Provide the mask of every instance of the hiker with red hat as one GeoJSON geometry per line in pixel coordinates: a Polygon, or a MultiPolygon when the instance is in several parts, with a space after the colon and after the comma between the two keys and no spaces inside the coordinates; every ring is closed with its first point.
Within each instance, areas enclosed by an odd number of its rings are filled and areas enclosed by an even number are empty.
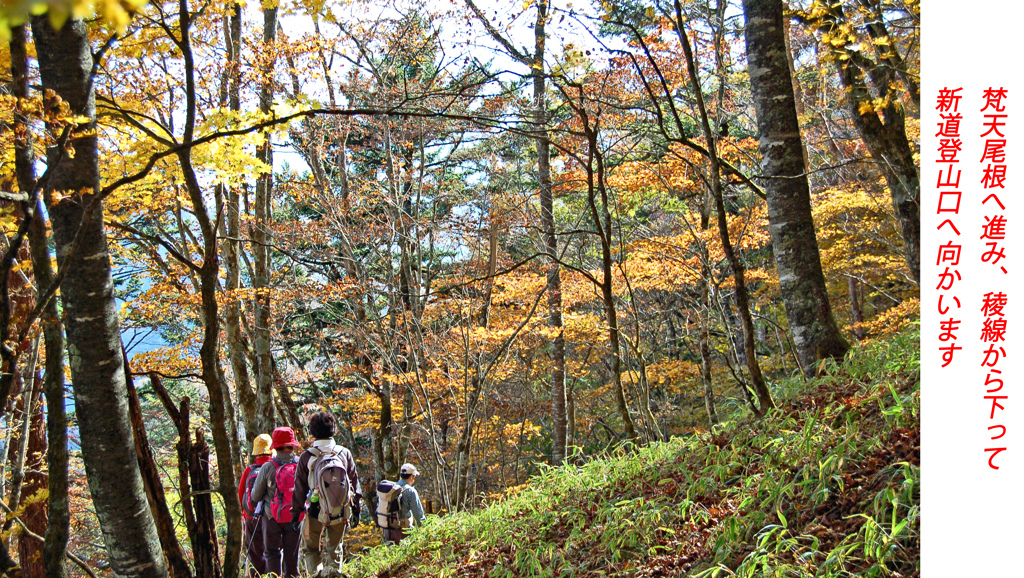
{"type": "MultiPolygon", "coordinates": [[[[292,578],[298,576],[298,560],[299,532],[293,529],[291,505],[295,482],[297,463],[297,452],[302,449],[296,438],[294,431],[288,427],[280,427],[273,430],[271,436],[273,449],[277,451],[274,457],[262,465],[251,493],[251,499],[254,504],[262,501],[263,533],[266,564],[266,571],[282,578],[292,578]]],[[[300,521],[303,513],[298,513],[300,521]]]]}

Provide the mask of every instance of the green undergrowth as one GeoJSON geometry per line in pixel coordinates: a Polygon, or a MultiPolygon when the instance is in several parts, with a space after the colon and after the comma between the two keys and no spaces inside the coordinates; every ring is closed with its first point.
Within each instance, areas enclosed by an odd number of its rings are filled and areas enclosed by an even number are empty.
{"type": "Polygon", "coordinates": [[[842,364],[825,367],[825,376],[806,382],[800,379],[774,384],[779,409],[761,420],[741,415],[712,431],[630,451],[626,448],[584,464],[550,468],[487,508],[429,520],[399,547],[374,549],[345,569],[352,577],[472,576],[493,577],[542,576],[629,576],[760,577],[919,576],[919,352],[917,332],[908,332],[855,349],[842,364]]]}

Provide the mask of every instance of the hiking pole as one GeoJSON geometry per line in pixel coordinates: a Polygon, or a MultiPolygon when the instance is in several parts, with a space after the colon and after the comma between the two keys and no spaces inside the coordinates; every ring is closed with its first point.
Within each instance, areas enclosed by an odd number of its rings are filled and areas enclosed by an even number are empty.
{"type": "Polygon", "coordinates": [[[243,576],[248,576],[249,567],[252,561],[250,555],[251,546],[260,527],[260,523],[262,520],[262,500],[257,506],[254,515],[255,522],[254,529],[246,548],[246,562],[243,574],[243,576]]]}

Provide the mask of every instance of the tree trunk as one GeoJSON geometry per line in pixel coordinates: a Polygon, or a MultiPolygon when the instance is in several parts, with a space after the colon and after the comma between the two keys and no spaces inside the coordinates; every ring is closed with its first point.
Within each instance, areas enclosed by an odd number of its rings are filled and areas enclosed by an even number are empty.
{"type": "MultiPolygon", "coordinates": [[[[48,476],[47,525],[44,536],[44,559],[46,575],[51,578],[66,578],[68,574],[65,563],[70,521],[68,494],[68,443],[66,407],[64,389],[64,336],[56,299],[51,299],[40,315],[45,347],[45,364],[43,380],[43,389],[46,400],[47,449],[46,460],[48,476]]],[[[36,294],[43,295],[55,279],[47,243],[46,225],[43,221],[43,208],[40,200],[29,231],[34,281],[37,289],[36,294]]]]}
{"type": "MultiPolygon", "coordinates": [[[[222,576],[233,576],[233,574],[222,573],[217,546],[217,521],[214,515],[211,492],[209,466],[209,448],[203,435],[203,429],[196,427],[195,432],[195,442],[191,446],[187,455],[189,475],[192,483],[191,488],[195,513],[195,541],[209,546],[194,550],[194,560],[197,576],[204,578],[218,578],[222,576]]],[[[229,567],[226,559],[224,567],[229,567]]],[[[233,566],[237,569],[237,561],[233,566]]],[[[229,555],[227,549],[225,555],[229,555]]]]}
{"type": "Polygon", "coordinates": [[[197,427],[197,440],[194,446],[190,434],[190,399],[184,396],[176,407],[158,374],[152,373],[148,376],[154,391],[160,399],[175,426],[178,436],[176,447],[178,462],[178,486],[183,517],[192,548],[192,554],[198,578],[214,578],[222,575],[218,560],[216,525],[212,515],[212,503],[209,479],[209,450],[197,427]]]}
{"type": "MultiPolygon", "coordinates": [[[[254,342],[257,358],[256,408],[262,431],[270,431],[277,423],[273,392],[273,363],[271,352],[272,333],[270,323],[271,312],[270,281],[270,245],[272,238],[270,231],[271,216],[270,212],[272,179],[272,174],[260,174],[257,178],[255,197],[255,222],[252,232],[253,242],[256,300],[254,342]]],[[[273,77],[274,59],[270,58],[263,70],[264,79],[260,93],[260,111],[269,114],[273,103],[273,77]]],[[[278,9],[276,5],[263,11],[264,17],[263,40],[264,50],[275,52],[274,44],[276,37],[278,9]]],[[[256,151],[258,160],[272,167],[273,157],[270,137],[268,133],[256,151]]]]}
{"type": "Polygon", "coordinates": [[[389,478],[393,479],[398,475],[399,466],[396,462],[393,441],[393,434],[394,424],[392,408],[392,387],[389,381],[383,380],[378,394],[378,398],[381,404],[377,435],[374,440],[375,455],[378,467],[378,479],[389,478]]]}
{"type": "Polygon", "coordinates": [[[587,139],[587,171],[588,203],[592,220],[601,243],[601,262],[602,276],[599,285],[607,326],[607,336],[609,348],[609,362],[616,405],[627,437],[634,442],[638,439],[635,425],[630,415],[622,381],[622,369],[621,348],[616,306],[613,290],[612,261],[611,247],[613,231],[609,207],[609,200],[604,181],[604,160],[598,144],[599,127],[592,124],[582,103],[576,112],[580,117],[583,124],[583,131],[587,139]],[[597,200],[598,193],[601,196],[599,209],[597,200]]]}
{"type": "Polygon", "coordinates": [[[538,175],[544,248],[548,260],[547,279],[548,311],[548,325],[557,332],[551,343],[552,374],[551,378],[552,406],[552,464],[558,465],[564,461],[566,453],[567,427],[565,382],[565,342],[562,315],[562,299],[560,269],[557,260],[557,241],[553,211],[553,198],[550,165],[550,146],[547,128],[546,80],[544,63],[546,43],[545,26],[548,16],[548,0],[538,0],[535,29],[535,49],[531,73],[534,91],[534,116],[538,162],[538,175]]]}
{"type": "MultiPolygon", "coordinates": [[[[795,108],[798,119],[805,114],[802,87],[796,75],[796,71],[790,22],[788,18],[783,18],[783,25],[787,64],[790,75],[795,108]]],[[[801,151],[804,168],[804,172],[810,173],[809,157],[806,145],[801,138],[801,151]]]]}
{"type": "MultiPolygon", "coordinates": [[[[714,307],[710,289],[713,276],[709,252],[705,241],[701,239],[697,241],[700,247],[701,269],[701,298],[700,305],[701,309],[698,333],[698,343],[701,359],[701,376],[704,389],[704,399],[710,427],[714,427],[719,421],[715,405],[712,375],[712,357],[710,343],[710,323],[711,313],[714,307]]],[[[707,231],[710,226],[710,195],[706,192],[701,199],[699,210],[701,221],[701,232],[707,231]]]]}
{"type": "MultiPolygon", "coordinates": [[[[38,533],[44,534],[43,561],[45,575],[54,578],[67,578],[65,562],[69,531],[67,425],[64,391],[64,338],[56,299],[51,299],[39,315],[45,346],[45,368],[42,387],[46,398],[46,426],[47,504],[46,529],[38,533]]],[[[49,252],[43,204],[40,198],[36,203],[28,231],[29,246],[36,296],[43,295],[52,284],[55,277],[49,252]]],[[[33,136],[29,126],[16,117],[15,123],[22,123],[22,138],[15,140],[15,168],[19,191],[28,192],[35,187],[33,136]]],[[[23,25],[12,28],[11,51],[11,72],[14,97],[23,98],[28,96],[28,64],[26,48],[27,28],[23,25]]]]}
{"type": "Polygon", "coordinates": [[[553,212],[553,201],[550,168],[550,141],[547,129],[546,80],[545,63],[546,37],[545,28],[548,17],[548,0],[537,0],[537,16],[534,28],[535,45],[533,54],[518,49],[504,36],[494,26],[472,0],[463,0],[480,21],[491,36],[502,45],[512,58],[529,67],[534,89],[534,129],[538,158],[538,176],[543,242],[548,264],[546,289],[548,296],[548,324],[557,333],[551,344],[552,374],[552,463],[557,465],[564,462],[567,440],[566,395],[565,380],[565,351],[560,270],[557,260],[557,242],[553,212]]]}
{"type": "MultiPolygon", "coordinates": [[[[240,213],[238,188],[227,187],[226,228],[227,237],[223,244],[226,289],[231,295],[227,302],[225,317],[225,336],[237,398],[245,433],[245,439],[250,443],[260,432],[261,422],[256,407],[256,401],[247,364],[247,348],[241,327],[242,307],[238,291],[241,287],[240,276],[240,252],[244,250],[240,238],[240,213]]],[[[240,111],[240,90],[241,6],[236,3],[232,5],[228,33],[231,41],[227,43],[228,89],[228,104],[230,111],[240,111]]]]}
{"type": "MultiPolygon", "coordinates": [[[[911,96],[912,105],[919,106],[916,83],[911,80],[895,51],[895,47],[889,44],[880,62],[872,61],[856,48],[843,46],[835,49],[843,58],[838,60],[839,75],[847,96],[846,101],[851,118],[869,152],[876,161],[889,187],[897,220],[901,227],[906,261],[915,282],[920,282],[920,184],[919,173],[913,157],[914,153],[906,134],[905,116],[901,100],[893,91],[899,78],[903,79],[911,96]],[[866,83],[865,74],[885,101],[882,110],[877,110],[874,98],[866,83]]],[[[829,5],[822,22],[824,29],[849,25],[842,4],[829,5]]],[[[873,40],[884,39],[888,36],[881,17],[875,17],[867,28],[873,40]]],[[[877,55],[881,49],[880,45],[876,50],[877,55]]]]}
{"type": "Polygon", "coordinates": [[[707,141],[707,155],[710,165],[711,192],[715,201],[719,234],[723,247],[723,251],[732,269],[736,292],[736,300],[744,335],[744,348],[745,360],[754,390],[760,405],[755,411],[762,414],[774,405],[756,357],[753,321],[749,310],[749,299],[744,276],[744,266],[735,252],[729,237],[721,176],[720,160],[717,153],[717,137],[711,129],[691,45],[685,30],[681,2],[676,0],[674,4],[676,16],[675,28],[684,51],[691,88],[697,103],[703,132],[707,141]]]}
{"type": "Polygon", "coordinates": [[[859,325],[863,323],[864,320],[858,288],[859,288],[859,283],[857,279],[852,276],[848,278],[848,290],[851,303],[851,310],[852,320],[855,325],[854,333],[858,339],[864,339],[865,335],[863,327],[859,325]]]}
{"type": "MultiPolygon", "coordinates": [[[[21,422],[16,428],[12,427],[7,446],[7,461],[10,465],[11,475],[10,492],[7,504],[7,510],[17,511],[22,501],[22,492],[24,485],[28,455],[32,418],[38,398],[40,382],[34,379],[27,363],[23,372],[19,371],[14,380],[17,390],[17,400],[10,415],[12,423],[16,414],[20,414],[21,422]]],[[[13,517],[8,517],[3,526],[3,532],[9,531],[14,523],[13,517]]],[[[34,365],[34,358],[30,364],[34,365]]]]}
{"type": "MultiPolygon", "coordinates": [[[[701,360],[701,376],[704,389],[704,398],[706,411],[709,421],[711,428],[719,422],[715,405],[712,377],[710,340],[709,331],[709,320],[711,308],[710,294],[708,285],[710,281],[710,270],[705,277],[704,265],[702,265],[702,272],[701,303],[702,309],[698,337],[701,360]]],[[[706,247],[702,252],[702,260],[707,260],[706,247]]]]}
{"type": "MultiPolygon", "coordinates": [[[[177,155],[184,182],[201,235],[203,248],[203,262],[199,270],[203,331],[203,338],[199,353],[202,379],[209,396],[210,427],[216,451],[218,478],[217,490],[223,500],[226,534],[223,559],[223,575],[231,577],[237,575],[242,543],[242,512],[237,493],[236,472],[240,467],[238,440],[235,431],[234,409],[220,363],[219,335],[220,331],[217,295],[219,284],[219,264],[217,231],[209,213],[202,189],[192,164],[190,147],[179,151],[177,155]]],[[[179,3],[179,29],[185,32],[178,44],[184,63],[186,107],[182,143],[193,143],[197,109],[196,71],[189,30],[193,24],[186,0],[179,3]]],[[[208,477],[201,480],[193,479],[193,484],[209,484],[208,477]]],[[[204,493],[201,498],[210,498],[204,493]]]]}
{"type": "Polygon", "coordinates": [[[813,376],[816,361],[825,357],[841,359],[849,348],[833,317],[823,274],[812,215],[809,185],[804,170],[802,147],[786,50],[782,0],[744,0],[745,32],[749,72],[759,131],[762,172],[765,176],[769,224],[781,292],[787,314],[790,332],[806,376],[813,376]]]}
{"type": "Polygon", "coordinates": [[[167,504],[162,480],[160,476],[157,463],[149,443],[140,403],[128,359],[125,353],[126,384],[128,392],[129,410],[133,429],[135,445],[150,507],[156,523],[161,545],[168,564],[169,578],[192,578],[192,573],[176,535],[175,524],[167,504]]]}
{"type": "Polygon", "coordinates": [[[52,90],[69,104],[72,112],[90,119],[74,136],[75,156],[69,157],[56,150],[48,149],[48,162],[56,163],[45,191],[48,200],[54,191],[71,192],[71,196],[49,204],[58,259],[74,273],[65,275],[61,287],[73,389],[84,464],[92,498],[113,571],[118,576],[163,577],[167,572],[153,519],[148,506],[136,456],[126,402],[127,396],[111,267],[104,230],[102,205],[87,209],[99,187],[94,93],[90,80],[94,60],[83,20],[69,19],[59,32],[54,31],[46,17],[35,17],[32,22],[43,88],[52,90]],[[77,258],[72,264],[63,262],[78,234],[77,258]]]}
{"type": "MultiPolygon", "coordinates": [[[[42,536],[48,526],[46,507],[46,503],[38,499],[41,492],[45,492],[47,488],[47,475],[43,473],[43,465],[46,448],[46,437],[42,404],[38,402],[38,398],[33,402],[31,414],[25,418],[30,420],[26,459],[24,465],[24,479],[22,491],[22,501],[25,505],[20,517],[30,531],[42,536]]],[[[47,562],[45,558],[44,543],[20,533],[18,541],[19,564],[21,568],[23,578],[46,578],[50,576],[46,571],[47,562]]],[[[34,391],[40,391],[42,384],[41,376],[35,375],[36,384],[34,391]]]]}

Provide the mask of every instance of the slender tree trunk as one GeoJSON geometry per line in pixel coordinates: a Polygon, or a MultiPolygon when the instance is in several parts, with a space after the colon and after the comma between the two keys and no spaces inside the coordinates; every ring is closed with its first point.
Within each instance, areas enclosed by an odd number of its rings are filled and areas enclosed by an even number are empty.
{"type": "MultiPolygon", "coordinates": [[[[222,496],[227,534],[224,544],[223,575],[233,577],[237,574],[242,544],[242,513],[237,493],[236,470],[241,464],[237,436],[233,435],[235,423],[233,406],[220,364],[219,334],[220,330],[217,296],[219,285],[219,264],[217,231],[208,211],[202,190],[192,164],[191,148],[180,150],[177,156],[196,221],[200,229],[203,248],[203,261],[199,271],[203,329],[203,338],[199,353],[202,379],[209,396],[210,427],[216,451],[218,478],[217,492],[222,496]]],[[[179,6],[179,28],[183,34],[178,45],[184,61],[186,108],[182,143],[193,143],[196,117],[197,97],[195,78],[195,66],[190,34],[192,16],[186,1],[182,0],[179,6]]],[[[192,477],[193,487],[198,491],[197,483],[208,484],[208,478],[200,480],[192,477]]]]}
{"type": "MultiPolygon", "coordinates": [[[[44,558],[47,576],[53,578],[67,578],[65,561],[70,528],[70,518],[68,496],[68,443],[66,407],[64,389],[64,334],[55,299],[51,299],[42,313],[41,321],[45,347],[45,361],[43,388],[46,400],[47,453],[46,458],[48,476],[47,525],[44,536],[44,558]]],[[[54,281],[55,275],[47,246],[46,226],[43,220],[42,202],[39,202],[29,233],[36,295],[42,295],[54,281]]]]}
{"type": "MultiPolygon", "coordinates": [[[[46,398],[46,425],[47,504],[46,529],[38,533],[44,534],[43,561],[45,575],[54,578],[67,578],[65,562],[69,530],[68,487],[67,425],[64,392],[64,337],[56,299],[51,299],[41,313],[41,324],[45,346],[45,368],[42,387],[46,398]]],[[[43,295],[52,284],[55,277],[49,252],[43,204],[41,198],[36,203],[28,233],[30,254],[36,295],[43,295]]],[[[22,137],[15,140],[15,169],[19,190],[27,193],[35,187],[33,136],[29,126],[16,116],[15,122],[22,124],[19,133],[22,137]]],[[[27,28],[23,25],[12,28],[10,45],[12,86],[14,97],[24,98],[28,96],[28,64],[26,48],[27,28]]]]}
{"type": "MultiPolygon", "coordinates": [[[[21,506],[26,471],[25,470],[29,448],[32,419],[41,384],[34,379],[27,364],[15,379],[15,384],[20,391],[11,414],[12,421],[15,414],[20,414],[21,422],[19,428],[13,428],[7,448],[7,456],[11,471],[10,493],[8,499],[7,508],[12,511],[16,511],[21,506]]],[[[8,532],[14,523],[13,518],[8,518],[3,525],[3,531],[8,532]]],[[[35,355],[31,363],[34,365],[35,355]]]]}
{"type": "MultiPolygon", "coordinates": [[[[253,243],[256,299],[254,343],[258,362],[256,392],[258,418],[262,420],[261,430],[269,431],[278,423],[273,400],[273,363],[271,349],[270,246],[272,238],[270,231],[271,218],[270,209],[273,174],[262,174],[257,177],[255,200],[255,222],[253,232],[253,243]]],[[[266,114],[271,111],[274,96],[273,81],[274,58],[269,58],[263,71],[264,79],[260,92],[260,111],[266,114]]],[[[278,7],[264,8],[263,44],[265,50],[272,54],[277,50],[274,44],[276,37],[278,7]]],[[[268,133],[257,149],[257,159],[272,167],[273,157],[270,137],[268,133]]]]}
{"type": "Polygon", "coordinates": [[[611,374],[616,405],[627,437],[635,442],[638,437],[633,419],[630,415],[622,381],[621,343],[613,286],[612,259],[611,251],[613,230],[609,207],[609,198],[604,182],[604,160],[598,144],[599,127],[592,123],[582,102],[576,111],[583,123],[583,130],[588,142],[587,159],[588,203],[594,225],[601,243],[601,261],[602,277],[598,284],[601,294],[607,325],[607,336],[609,348],[609,366],[611,374]],[[601,198],[599,208],[597,198],[598,194],[601,198]]]}
{"type": "Polygon", "coordinates": [[[469,483],[471,464],[471,456],[474,433],[475,414],[481,397],[482,385],[479,375],[474,375],[471,379],[468,403],[466,409],[465,422],[459,437],[455,465],[456,487],[455,506],[461,509],[465,507],[468,500],[469,483]]]}
{"type": "Polygon", "coordinates": [[[851,303],[851,312],[853,324],[856,324],[854,332],[858,339],[863,339],[865,335],[864,329],[858,324],[862,324],[864,320],[858,288],[859,288],[859,283],[857,279],[853,277],[848,277],[848,290],[851,303]]]}
{"type": "MultiPolygon", "coordinates": [[[[225,316],[225,336],[238,403],[245,432],[245,438],[249,443],[259,434],[262,424],[257,411],[256,402],[247,362],[247,349],[241,326],[242,301],[238,293],[241,286],[240,277],[240,253],[243,249],[240,239],[240,220],[239,193],[237,187],[227,187],[226,226],[227,239],[223,243],[226,288],[230,295],[225,316]]],[[[228,75],[228,108],[233,111],[240,111],[241,6],[237,3],[232,5],[228,31],[229,37],[227,57],[228,75]]]]}
{"type": "Polygon", "coordinates": [[[535,49],[531,73],[534,91],[534,117],[538,158],[539,193],[541,208],[541,222],[548,265],[547,278],[548,312],[548,325],[556,332],[551,344],[552,373],[551,378],[552,406],[552,464],[562,464],[566,454],[567,428],[565,380],[565,341],[562,317],[562,298],[560,269],[557,260],[557,241],[553,209],[553,199],[550,163],[550,146],[547,128],[547,111],[545,59],[546,43],[545,27],[548,16],[548,0],[538,0],[535,28],[535,49]]]}
{"type": "MultiPolygon", "coordinates": [[[[25,505],[20,518],[31,531],[39,535],[44,534],[48,524],[46,506],[44,501],[39,500],[39,495],[47,489],[47,475],[43,473],[44,454],[47,446],[42,405],[36,397],[31,414],[25,418],[30,420],[30,426],[28,430],[27,452],[24,468],[25,473],[22,494],[25,505]]],[[[18,540],[19,559],[23,578],[46,578],[51,575],[46,572],[45,544],[21,533],[18,540]]],[[[33,390],[38,391],[42,388],[42,377],[36,374],[35,379],[37,384],[33,390]]]]}
{"type": "Polygon", "coordinates": [[[802,147],[786,50],[782,0],[744,0],[745,32],[749,71],[759,131],[762,173],[767,177],[765,187],[769,217],[769,227],[782,296],[789,322],[789,329],[806,375],[813,376],[816,360],[826,357],[842,358],[849,348],[833,317],[821,264],[812,215],[809,185],[804,170],[802,147]]]}
{"type": "MultiPolygon", "coordinates": [[[[710,323],[711,313],[714,308],[710,288],[712,280],[712,270],[707,243],[702,239],[698,241],[700,247],[701,269],[701,309],[698,333],[698,343],[701,359],[701,375],[704,392],[704,399],[710,427],[716,425],[719,421],[715,405],[712,375],[712,357],[710,343],[710,323]]],[[[701,199],[699,211],[701,220],[701,232],[707,231],[710,227],[710,195],[706,192],[701,199]]]]}
{"type": "Polygon", "coordinates": [[[72,112],[90,119],[74,136],[75,155],[70,157],[49,149],[48,160],[55,165],[45,192],[49,200],[53,191],[72,192],[71,196],[48,204],[59,260],[63,261],[77,235],[80,239],[75,262],[62,265],[74,271],[65,276],[61,286],[73,388],[83,457],[92,498],[113,572],[119,576],[162,577],[168,573],[145,494],[133,441],[127,407],[127,395],[109,254],[104,231],[102,206],[90,207],[99,186],[94,94],[90,79],[94,62],[84,22],[79,19],[68,20],[59,32],[54,31],[46,17],[35,17],[32,24],[43,88],[52,90],[70,105],[72,112]]]}
{"type": "Polygon", "coordinates": [[[169,578],[192,578],[192,573],[176,535],[174,519],[171,515],[165,496],[163,483],[148,438],[137,391],[134,385],[134,376],[131,371],[126,352],[125,354],[126,382],[128,394],[129,409],[134,436],[135,445],[150,507],[156,523],[161,545],[168,564],[169,578]]]}
{"type": "MultiPolygon", "coordinates": [[[[886,42],[885,53],[880,52],[883,46],[876,46],[876,53],[881,62],[873,62],[856,48],[843,46],[837,47],[839,75],[846,94],[846,102],[850,116],[864,143],[883,175],[889,188],[897,220],[901,227],[906,261],[915,282],[920,282],[920,185],[919,172],[914,160],[914,151],[907,137],[904,111],[901,99],[893,90],[901,77],[910,93],[912,106],[919,107],[919,96],[916,83],[910,77],[890,42],[881,17],[876,15],[868,26],[869,35],[872,39],[886,42]],[[885,98],[882,109],[878,110],[865,76],[885,98]]],[[[822,27],[827,29],[849,25],[842,3],[830,4],[822,22],[822,27]]]]}
{"type": "MultiPolygon", "coordinates": [[[[221,573],[221,566],[216,545],[218,541],[218,522],[214,515],[211,492],[209,465],[209,447],[204,437],[202,427],[195,429],[195,439],[188,452],[188,466],[195,511],[195,541],[209,546],[194,551],[196,574],[204,578],[218,578],[222,576],[235,576],[236,574],[221,573]]],[[[224,568],[229,567],[229,560],[224,560],[224,568]]],[[[237,561],[231,565],[237,573],[237,561]]],[[[229,555],[227,548],[224,556],[229,555]]]]}
{"type": "Polygon", "coordinates": [[[710,169],[711,191],[713,195],[717,212],[717,222],[724,253],[731,267],[736,288],[736,299],[744,335],[744,346],[745,360],[754,390],[760,405],[755,411],[762,414],[774,405],[756,357],[753,321],[749,310],[749,299],[744,276],[744,266],[735,252],[729,237],[721,176],[721,168],[717,150],[717,138],[710,125],[691,45],[683,25],[682,6],[679,0],[675,0],[674,4],[676,15],[675,27],[684,51],[691,86],[700,114],[701,126],[706,139],[710,169]]]}
{"type": "Polygon", "coordinates": [[[379,416],[379,423],[377,435],[374,441],[376,458],[381,471],[378,474],[379,479],[397,477],[399,466],[396,461],[393,443],[393,435],[394,423],[392,409],[392,384],[386,380],[382,380],[378,396],[381,406],[379,416]]]}
{"type": "Polygon", "coordinates": [[[537,0],[537,15],[534,27],[535,46],[533,54],[518,49],[497,30],[472,0],[464,0],[491,36],[503,46],[511,57],[529,67],[534,89],[534,103],[533,120],[538,159],[538,176],[544,248],[547,258],[548,325],[556,332],[551,344],[552,374],[552,433],[553,443],[551,461],[556,465],[564,462],[567,440],[566,396],[565,385],[565,346],[562,313],[562,297],[560,271],[557,259],[557,241],[553,211],[553,200],[550,167],[550,138],[547,130],[546,77],[545,65],[546,39],[545,29],[548,18],[548,0],[537,0]]]}
{"type": "MultiPolygon", "coordinates": [[[[704,389],[704,398],[706,411],[709,421],[709,425],[713,427],[719,421],[715,405],[712,376],[710,340],[709,335],[709,322],[710,312],[712,308],[709,291],[710,271],[708,271],[708,276],[703,278],[701,290],[701,304],[702,308],[698,338],[701,361],[701,376],[704,389]]],[[[706,249],[703,250],[702,260],[707,258],[706,249]]]]}

